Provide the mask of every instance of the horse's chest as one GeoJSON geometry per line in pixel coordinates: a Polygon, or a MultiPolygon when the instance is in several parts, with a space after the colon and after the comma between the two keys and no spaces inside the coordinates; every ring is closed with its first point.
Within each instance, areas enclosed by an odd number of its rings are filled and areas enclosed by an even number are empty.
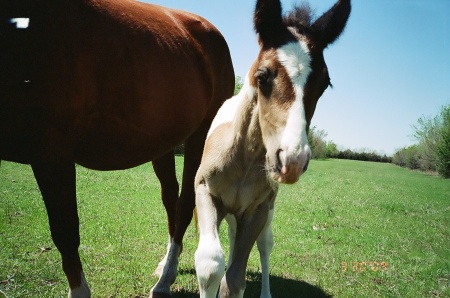
{"type": "Polygon", "coordinates": [[[222,203],[225,208],[227,213],[239,213],[253,206],[256,206],[260,204],[265,200],[269,199],[273,193],[273,188],[266,175],[264,169],[260,168],[247,171],[224,171],[209,181],[209,187],[212,194],[216,197],[221,199],[222,203]]]}

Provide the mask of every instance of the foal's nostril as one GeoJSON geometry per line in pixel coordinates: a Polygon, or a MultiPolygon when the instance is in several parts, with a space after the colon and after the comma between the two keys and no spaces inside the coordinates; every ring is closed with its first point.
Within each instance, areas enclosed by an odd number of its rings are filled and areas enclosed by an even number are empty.
{"type": "Polygon", "coordinates": [[[303,173],[307,171],[309,163],[309,158],[306,162],[306,163],[303,169],[303,173]]]}
{"type": "Polygon", "coordinates": [[[281,159],[280,154],[283,150],[282,149],[278,149],[276,153],[277,162],[276,167],[277,171],[280,172],[281,172],[283,165],[281,159]]]}

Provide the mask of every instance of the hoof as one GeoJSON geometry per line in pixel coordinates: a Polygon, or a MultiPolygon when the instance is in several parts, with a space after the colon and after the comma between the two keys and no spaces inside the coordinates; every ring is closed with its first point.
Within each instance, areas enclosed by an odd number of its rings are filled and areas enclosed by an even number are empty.
{"type": "Polygon", "coordinates": [[[81,283],[79,287],[72,289],[69,288],[68,298],[89,298],[91,297],[91,293],[89,287],[89,286],[85,278],[85,276],[83,272],[81,272],[81,283]]]}
{"type": "Polygon", "coordinates": [[[153,291],[153,288],[150,293],[150,294],[149,298],[170,298],[172,297],[170,293],[169,291],[169,293],[165,292],[157,292],[153,291]]]}

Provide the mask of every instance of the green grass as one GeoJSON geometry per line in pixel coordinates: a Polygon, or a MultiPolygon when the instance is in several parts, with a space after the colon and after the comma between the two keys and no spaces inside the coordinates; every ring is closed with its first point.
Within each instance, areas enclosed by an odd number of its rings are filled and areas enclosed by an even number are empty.
{"type": "MultiPolygon", "coordinates": [[[[329,295],[336,297],[450,297],[450,181],[386,164],[338,160],[312,161],[308,171],[295,186],[281,186],[277,200],[274,224],[275,244],[271,261],[271,284],[273,297],[325,297],[329,295]]],[[[166,216],[160,198],[159,184],[149,164],[128,171],[112,172],[95,172],[77,166],[77,185],[82,242],[80,252],[86,274],[94,297],[146,297],[156,280],[151,274],[164,254],[167,239],[166,216]]],[[[29,166],[2,162],[0,172],[0,297],[67,297],[67,284],[60,265],[60,256],[51,240],[44,206],[29,166]]],[[[180,262],[180,272],[173,288],[175,297],[198,297],[193,258],[198,239],[192,224],[184,239],[185,246],[180,262]]],[[[249,260],[246,297],[259,297],[260,267],[258,254],[255,248],[249,260]]],[[[225,223],[221,228],[224,248],[227,244],[225,223]]],[[[182,158],[177,158],[178,169],[181,170],[182,158]]]]}

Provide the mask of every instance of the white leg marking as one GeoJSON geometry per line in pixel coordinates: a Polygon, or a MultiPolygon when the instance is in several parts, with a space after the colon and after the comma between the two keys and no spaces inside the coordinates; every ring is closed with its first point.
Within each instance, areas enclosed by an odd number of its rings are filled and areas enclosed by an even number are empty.
{"type": "Polygon", "coordinates": [[[222,277],[225,272],[225,259],[223,251],[220,245],[219,238],[211,235],[201,235],[198,247],[195,254],[195,266],[199,285],[200,295],[201,298],[215,298],[219,288],[222,277]]]}
{"type": "Polygon", "coordinates": [[[87,282],[84,275],[84,272],[81,272],[81,286],[73,289],[69,289],[68,298],[87,298],[91,297],[91,294],[88,283],[87,282]]]}
{"type": "Polygon", "coordinates": [[[274,244],[273,236],[272,227],[271,223],[273,218],[274,213],[274,209],[269,211],[267,222],[257,240],[257,246],[259,251],[262,270],[262,277],[261,298],[271,298],[270,288],[269,273],[269,262],[270,254],[274,244]]]}
{"type": "Polygon", "coordinates": [[[178,259],[181,249],[179,245],[172,241],[170,247],[167,257],[167,261],[165,265],[161,276],[157,283],[151,290],[151,297],[154,292],[157,293],[161,293],[165,294],[170,295],[170,287],[174,282],[176,278],[177,274],[178,266],[178,259]]]}
{"type": "Polygon", "coordinates": [[[200,236],[199,244],[195,254],[195,267],[199,285],[200,295],[201,298],[215,298],[217,294],[221,279],[225,272],[225,259],[223,251],[221,247],[218,232],[218,224],[217,211],[207,190],[205,185],[200,184],[197,188],[196,193],[196,204],[200,236]]]}
{"type": "Polygon", "coordinates": [[[169,234],[169,237],[166,249],[166,254],[162,260],[159,263],[157,267],[153,273],[153,275],[157,276],[159,278],[162,276],[164,268],[167,262],[167,260],[169,253],[172,241],[172,240],[169,234]]]}

